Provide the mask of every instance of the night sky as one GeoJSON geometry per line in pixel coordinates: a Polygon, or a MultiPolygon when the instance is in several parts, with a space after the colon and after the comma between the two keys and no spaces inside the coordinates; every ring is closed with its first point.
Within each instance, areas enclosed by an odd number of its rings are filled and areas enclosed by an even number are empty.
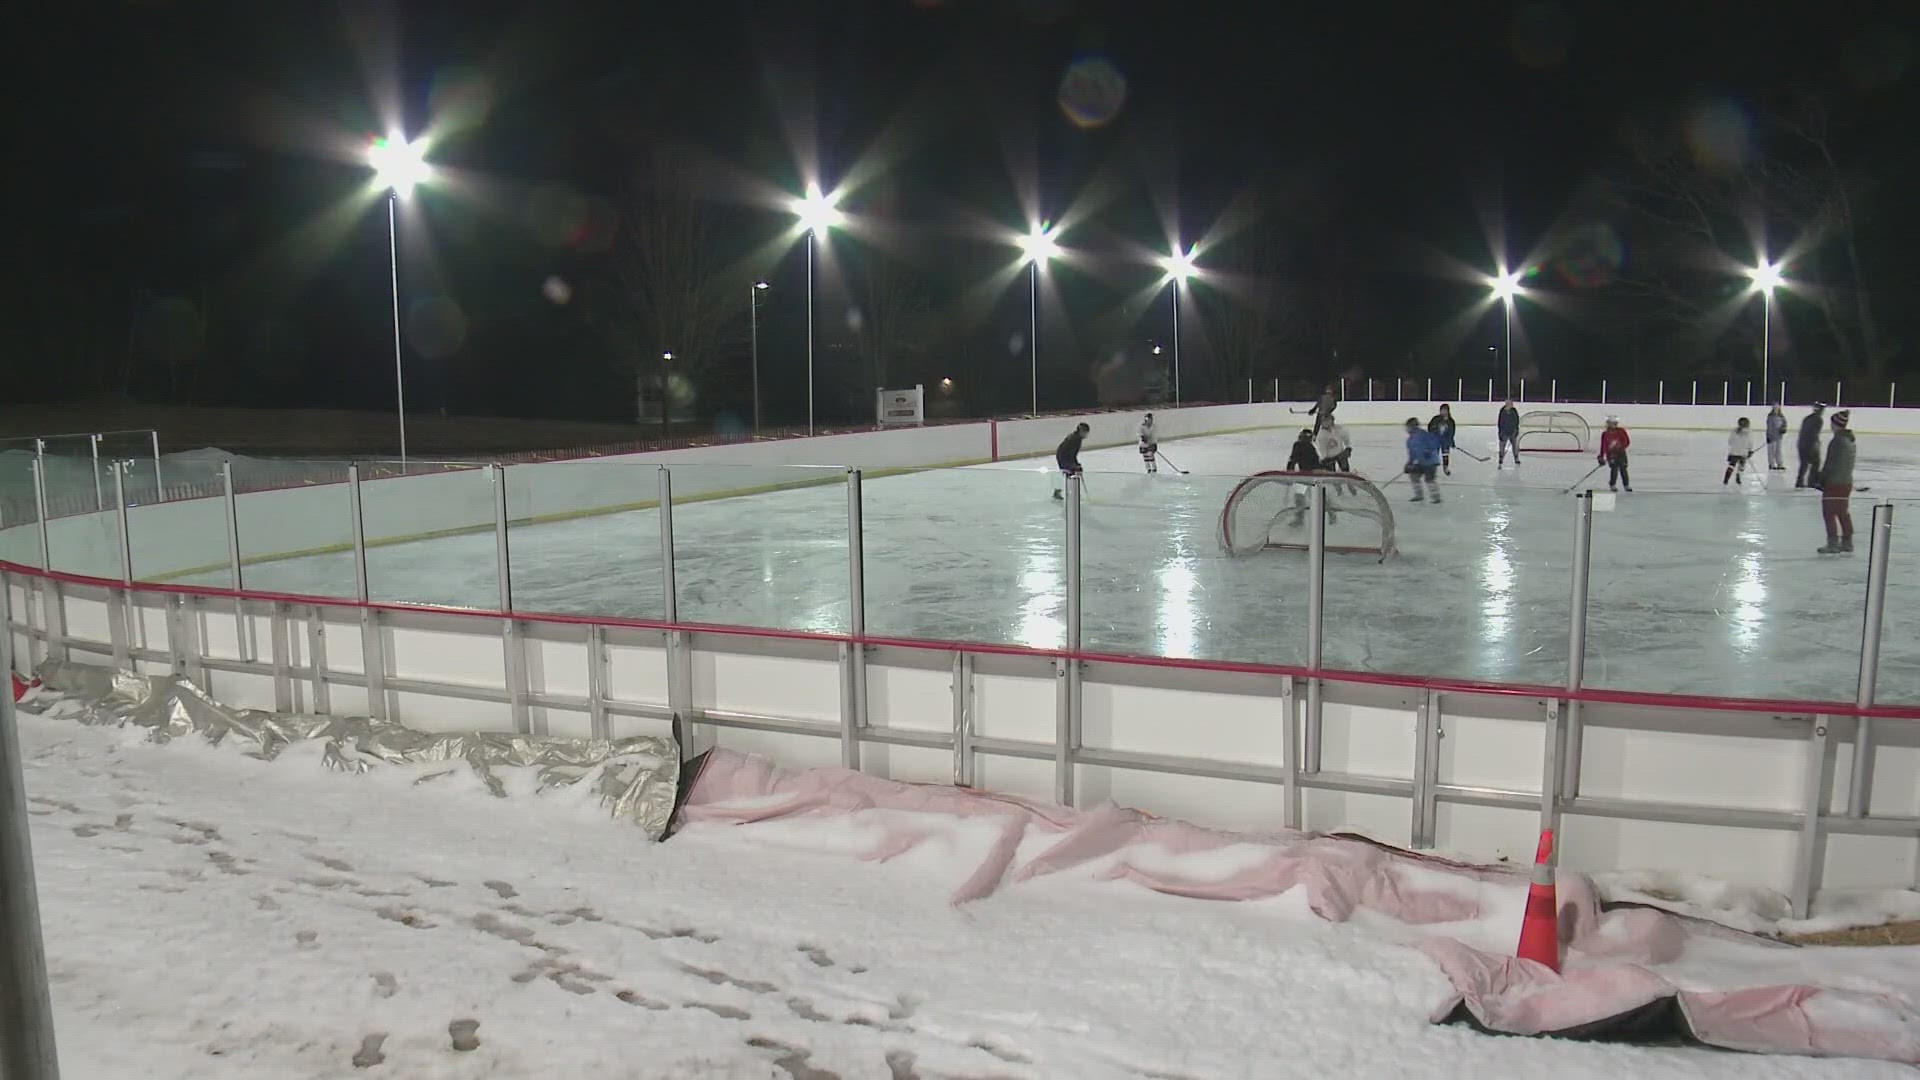
{"type": "Polygon", "coordinates": [[[822,415],[861,416],[872,385],[956,380],[940,407],[966,413],[1026,407],[1028,291],[1008,237],[1033,215],[1060,222],[1071,259],[1048,268],[1039,335],[1042,408],[1126,402],[1154,392],[1172,308],[1154,260],[1175,236],[1196,245],[1201,274],[1182,295],[1185,398],[1243,398],[1249,376],[1294,395],[1335,376],[1485,379],[1496,372],[1502,322],[1479,277],[1502,263],[1531,267],[1513,358],[1517,372],[1568,382],[1757,378],[1760,308],[1732,268],[1767,249],[1796,285],[1777,305],[1773,367],[1786,378],[1919,381],[1920,45],[1909,5],[1469,3],[1228,5],[1031,0],[902,0],[837,3],[127,3],[46,4],[16,15],[7,305],[9,390],[16,401],[391,408],[393,365],[386,212],[355,152],[392,125],[425,134],[441,178],[404,204],[398,236],[409,408],[440,412],[630,420],[637,372],[645,397],[706,418],[741,415],[750,353],[749,283],[763,277],[759,362],[769,420],[804,411],[806,263],[783,202],[811,179],[841,189],[854,226],[823,245],[815,316],[822,415]],[[728,306],[689,356],[680,334],[636,313],[617,268],[634,257],[622,215],[656,213],[632,184],[645,161],[697,161],[710,267],[728,306]],[[1635,136],[1679,147],[1687,182],[1734,192],[1707,246],[1661,226],[1642,196],[1650,175],[1635,136]],[[1822,119],[1818,149],[1797,138],[1811,101],[1822,119]],[[680,368],[653,359],[679,346],[680,368]]]}

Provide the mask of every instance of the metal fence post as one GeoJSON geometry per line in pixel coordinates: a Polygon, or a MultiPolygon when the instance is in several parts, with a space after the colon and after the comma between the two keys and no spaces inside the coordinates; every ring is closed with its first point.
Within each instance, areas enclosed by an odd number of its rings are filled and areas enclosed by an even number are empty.
{"type": "Polygon", "coordinates": [[[1751,380],[1747,380],[1744,384],[1744,404],[1747,408],[1752,406],[1752,384],[1751,380]]]}
{"type": "Polygon", "coordinates": [[[1370,375],[1367,379],[1367,399],[1370,403],[1374,400],[1373,385],[1373,379],[1370,375]]]}
{"type": "Polygon", "coordinates": [[[1603,405],[1607,403],[1608,393],[1608,389],[1607,380],[1603,378],[1601,382],[1600,393],[1600,397],[1599,401],[1603,405]]]}
{"type": "Polygon", "coordinates": [[[131,585],[133,578],[133,569],[129,518],[125,488],[125,466],[117,460],[111,463],[116,497],[116,522],[120,552],[121,579],[124,585],[131,585]]]}
{"type": "MultiPolygon", "coordinates": [[[[5,1002],[6,1037],[0,1039],[0,1076],[25,1080],[58,1080],[58,1063],[33,861],[16,712],[10,687],[0,694],[0,760],[0,805],[7,819],[0,833],[0,957],[0,1000],[5,1002]]],[[[9,576],[0,572],[0,668],[11,677],[14,667],[9,576]]]]}
{"type": "Polygon", "coordinates": [[[1065,806],[1074,806],[1075,778],[1077,661],[1076,655],[1081,646],[1081,477],[1076,473],[1066,477],[1065,538],[1065,655],[1058,660],[1056,671],[1055,801],[1065,806]]]}
{"type": "Polygon", "coordinates": [[[1892,408],[1896,407],[1896,393],[1897,383],[1890,383],[1889,388],[1888,408],[1892,408]]]}
{"type": "Polygon", "coordinates": [[[1457,379],[1455,400],[1464,401],[1464,377],[1457,379]]]}
{"type": "Polygon", "coordinates": [[[164,501],[160,444],[157,429],[150,432],[156,490],[154,498],[155,502],[164,501]]]}
{"type": "Polygon", "coordinates": [[[1489,403],[1494,402],[1494,380],[1489,377],[1488,384],[1488,394],[1487,399],[1489,403]]]}
{"type": "Polygon", "coordinates": [[[1580,704],[1572,695],[1578,693],[1583,686],[1585,642],[1589,611],[1590,558],[1593,521],[1592,492],[1576,495],[1576,511],[1566,687],[1569,692],[1565,714],[1565,774],[1560,784],[1567,798],[1577,798],[1579,793],[1583,732],[1580,704]]]}
{"type": "Polygon", "coordinates": [[[1427,387],[1426,396],[1426,400],[1430,402],[1434,401],[1432,388],[1433,382],[1432,378],[1429,376],[1426,381],[1427,387]]]}
{"type": "Polygon", "coordinates": [[[1302,755],[1302,771],[1310,775],[1319,773],[1321,767],[1322,701],[1322,685],[1319,673],[1323,658],[1323,624],[1324,608],[1326,527],[1325,514],[1325,488],[1315,483],[1310,492],[1310,539],[1308,562],[1307,714],[1302,755]]]}
{"type": "Polygon", "coordinates": [[[690,673],[691,663],[685,638],[677,627],[678,615],[672,485],[670,467],[661,464],[658,468],[658,505],[661,551],[662,598],[664,619],[670,626],[665,635],[665,645],[669,706],[673,716],[674,731],[683,760],[690,760],[704,750],[703,734],[693,721],[690,697],[690,678],[682,678],[683,671],[690,673]]]}
{"type": "Polygon", "coordinates": [[[512,589],[508,505],[507,475],[505,467],[497,462],[486,466],[492,488],[494,517],[498,603],[502,615],[502,640],[504,673],[511,718],[515,731],[524,734],[546,734],[544,718],[539,731],[535,730],[528,702],[529,693],[526,657],[521,624],[511,616],[514,609],[512,589]]]}
{"type": "Polygon", "coordinates": [[[1696,405],[1698,404],[1698,381],[1695,379],[1692,383],[1692,397],[1691,404],[1696,405]]]}
{"type": "Polygon", "coordinates": [[[1557,390],[1557,378],[1550,379],[1550,390],[1549,403],[1552,404],[1558,403],[1557,390]]]}
{"type": "Polygon", "coordinates": [[[1664,380],[1657,381],[1657,404],[1664,405],[1664,380]]]}
{"type": "MultiPolygon", "coordinates": [[[[1891,541],[1893,504],[1889,501],[1874,506],[1871,526],[1869,568],[1856,699],[1856,706],[1865,709],[1875,704],[1891,541]]],[[[1872,718],[1859,715],[1856,719],[1855,737],[1847,813],[1850,818],[1862,818],[1868,814],[1874,752],[1872,718]]]]}
{"type": "MultiPolygon", "coordinates": [[[[40,579],[36,591],[41,603],[46,632],[52,636],[43,643],[42,658],[58,657],[63,660],[70,659],[70,651],[66,643],[66,617],[62,589],[58,580],[40,579]]],[[[38,453],[44,446],[44,440],[36,440],[37,457],[32,464],[42,568],[50,571],[55,569],[51,562],[50,531],[44,460],[38,453]]]]}
{"type": "Polygon", "coordinates": [[[348,489],[356,595],[359,604],[363,657],[363,669],[369,714],[374,720],[389,720],[385,688],[385,652],[381,638],[380,621],[370,605],[370,586],[360,473],[357,463],[348,465],[348,489]]]}
{"type": "Polygon", "coordinates": [[[843,766],[856,770],[861,768],[862,742],[868,719],[865,630],[864,563],[862,501],[862,474],[859,468],[848,468],[846,474],[849,593],[849,642],[847,681],[848,696],[842,711],[843,725],[842,738],[843,766]]]}
{"type": "MultiPolygon", "coordinates": [[[[231,461],[224,461],[221,466],[222,497],[227,535],[228,562],[232,589],[238,592],[244,588],[243,571],[237,517],[237,495],[233,478],[231,461]]],[[[244,600],[236,595],[234,603],[236,642],[242,661],[251,661],[255,659],[247,631],[244,600]]]]}
{"type": "Polygon", "coordinates": [[[1837,409],[1843,406],[1841,399],[1843,382],[1836,380],[1834,394],[1831,404],[1837,409]]]}
{"type": "Polygon", "coordinates": [[[1282,734],[1285,749],[1283,759],[1285,789],[1284,793],[1283,824],[1286,829],[1302,830],[1301,761],[1300,727],[1298,714],[1299,698],[1295,690],[1294,676],[1284,676],[1281,681],[1282,734]]]}
{"type": "Polygon", "coordinates": [[[1526,403],[1526,398],[1525,392],[1526,386],[1526,381],[1523,376],[1518,382],[1519,403],[1526,403]]]}
{"type": "MultiPolygon", "coordinates": [[[[96,510],[104,509],[104,495],[100,470],[100,459],[99,450],[101,435],[97,433],[89,435],[93,481],[96,495],[96,510]]],[[[124,494],[121,499],[124,503],[124,494]]]]}
{"type": "Polygon", "coordinates": [[[1797,844],[1790,898],[1794,918],[1808,918],[1812,898],[1819,891],[1824,865],[1821,819],[1827,807],[1829,795],[1827,764],[1829,738],[1828,716],[1814,715],[1811,720],[1803,767],[1802,822],[1797,844]]]}

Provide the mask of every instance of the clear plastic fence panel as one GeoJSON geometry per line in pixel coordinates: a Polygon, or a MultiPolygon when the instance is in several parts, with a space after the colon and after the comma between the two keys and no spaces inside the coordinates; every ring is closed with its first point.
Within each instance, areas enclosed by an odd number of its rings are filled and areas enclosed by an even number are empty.
{"type": "Polygon", "coordinates": [[[831,467],[700,465],[673,465],[675,568],[681,620],[827,633],[850,631],[849,533],[844,469],[831,467]]]}
{"type": "Polygon", "coordinates": [[[1295,485],[1261,483],[1236,502],[1235,527],[1249,536],[1233,538],[1242,555],[1229,552],[1221,527],[1222,514],[1242,475],[1175,475],[1163,465],[1159,473],[1103,473],[1090,476],[1082,516],[1082,641],[1089,651],[1182,658],[1301,665],[1307,659],[1307,558],[1303,548],[1261,546],[1257,533],[1270,531],[1273,544],[1305,543],[1309,533],[1304,511],[1294,512],[1295,485]]]}
{"type": "Polygon", "coordinates": [[[189,581],[196,584],[225,588],[233,587],[225,500],[222,496],[219,462],[196,461],[177,468],[182,486],[171,501],[156,499],[150,462],[129,462],[123,459],[118,462],[125,472],[122,482],[127,493],[132,563],[135,580],[154,582],[189,581]]]}
{"type": "Polygon", "coordinates": [[[40,457],[47,509],[49,566],[53,570],[117,580],[123,576],[122,551],[110,472],[103,462],[96,471],[92,439],[87,436],[48,438],[40,457]]]}
{"type": "MultiPolygon", "coordinates": [[[[1406,478],[1376,477],[1393,515],[1396,553],[1383,561],[1368,553],[1331,553],[1327,556],[1323,637],[1323,664],[1336,669],[1510,684],[1564,684],[1566,673],[1575,500],[1554,490],[1459,484],[1444,474],[1436,479],[1441,501],[1413,501],[1414,490],[1406,478]]],[[[1329,526],[1329,543],[1339,543],[1336,526],[1329,526]]]]}
{"type": "Polygon", "coordinates": [[[31,440],[0,440],[0,559],[37,567],[41,564],[40,540],[38,527],[39,515],[33,484],[34,452],[31,440]]]}
{"type": "MultiPolygon", "coordinates": [[[[1920,499],[1893,500],[1892,519],[1893,528],[1888,567],[1888,586],[1884,612],[1876,700],[1881,703],[1920,704],[1920,499]]],[[[1866,559],[1873,502],[1858,498],[1851,509],[1856,521],[1856,559],[1866,559]]]]}
{"type": "Polygon", "coordinates": [[[346,463],[336,461],[239,459],[234,462],[239,545],[244,585],[247,589],[334,598],[353,598],[356,592],[346,463]]]}
{"type": "Polygon", "coordinates": [[[362,462],[359,467],[369,597],[371,601],[496,610],[500,604],[493,474],[485,466],[410,461],[403,476],[398,462],[362,462]]]}
{"type": "MultiPolygon", "coordinates": [[[[938,469],[864,480],[863,487],[866,623],[870,635],[977,642],[1057,649],[1065,645],[1065,503],[1052,497],[1059,484],[1058,473],[1034,469],[938,469]]],[[[1088,502],[1082,532],[1097,530],[1096,503],[1088,502]]],[[[1096,476],[1089,489],[1103,496],[1107,487],[1096,476]]]]}
{"type": "MultiPolygon", "coordinates": [[[[145,505],[165,500],[162,473],[155,468],[155,443],[153,430],[143,429],[99,433],[98,451],[103,482],[108,486],[106,496],[110,505],[112,499],[110,463],[118,461],[125,466],[124,484],[129,505],[145,505]]],[[[179,475],[184,479],[190,463],[182,462],[179,475]]],[[[164,483],[172,484],[174,476],[166,475],[164,483]]],[[[205,476],[203,471],[199,476],[204,482],[205,476]]]]}
{"type": "Polygon", "coordinates": [[[1747,487],[1692,494],[1642,492],[1620,495],[1612,511],[1595,514],[1585,680],[1588,686],[1659,693],[1851,702],[1855,696],[1868,561],[1865,542],[1869,502],[1855,499],[1853,509],[1862,543],[1853,555],[1818,555],[1825,541],[1817,492],[1747,487]]]}
{"type": "Polygon", "coordinates": [[[514,608],[521,611],[577,615],[659,619],[665,611],[662,589],[658,465],[626,462],[569,461],[508,466],[505,471],[508,494],[510,570],[514,608]]]}

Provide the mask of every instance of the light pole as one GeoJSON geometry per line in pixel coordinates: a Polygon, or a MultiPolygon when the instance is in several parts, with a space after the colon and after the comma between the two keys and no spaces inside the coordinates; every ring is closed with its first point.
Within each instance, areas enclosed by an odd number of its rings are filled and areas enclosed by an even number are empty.
{"type": "Polygon", "coordinates": [[[1030,273],[1030,331],[1028,339],[1030,358],[1030,414],[1038,416],[1037,393],[1037,343],[1038,275],[1044,263],[1060,254],[1060,249],[1054,239],[1054,231],[1043,221],[1037,228],[1019,240],[1019,245],[1026,259],[1030,273]]]}
{"type": "Polygon", "coordinates": [[[1176,246],[1174,253],[1162,260],[1162,264],[1172,284],[1172,343],[1174,404],[1177,409],[1181,403],[1180,352],[1179,337],[1181,284],[1195,273],[1196,268],[1191,247],[1182,250],[1176,246]]]}
{"type": "Polygon", "coordinates": [[[1763,329],[1761,350],[1763,402],[1767,396],[1770,383],[1770,330],[1771,316],[1770,311],[1772,292],[1784,283],[1780,264],[1762,261],[1760,265],[1747,271],[1755,289],[1763,296],[1763,329]]]}
{"type": "Polygon", "coordinates": [[[807,323],[808,359],[807,367],[808,435],[814,435],[814,356],[815,352],[814,321],[815,312],[814,281],[815,246],[817,234],[842,222],[845,216],[836,208],[834,197],[824,193],[817,184],[809,184],[805,197],[795,200],[791,207],[806,232],[807,323]]]}
{"type": "Polygon", "coordinates": [[[770,287],[767,281],[756,281],[750,292],[750,315],[752,360],[751,365],[752,383],[753,429],[757,436],[761,424],[760,401],[758,382],[757,311],[759,294],[770,287]]]}
{"type": "Polygon", "coordinates": [[[1512,327],[1514,300],[1520,289],[1521,272],[1501,273],[1489,283],[1495,297],[1502,301],[1505,337],[1504,348],[1506,396],[1511,397],[1513,390],[1512,365],[1512,327]]]}
{"type": "Polygon", "coordinates": [[[374,170],[376,184],[387,192],[396,392],[402,472],[406,471],[407,459],[400,309],[397,263],[397,204],[419,183],[428,178],[430,171],[420,146],[396,134],[372,142],[367,154],[367,163],[374,170]]]}

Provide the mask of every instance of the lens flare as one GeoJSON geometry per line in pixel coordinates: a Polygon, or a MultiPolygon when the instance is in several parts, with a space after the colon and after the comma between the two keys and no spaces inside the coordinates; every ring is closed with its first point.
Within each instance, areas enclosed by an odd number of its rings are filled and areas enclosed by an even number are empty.
{"type": "Polygon", "coordinates": [[[1124,106],[1128,89],[1125,77],[1113,62],[1103,57],[1085,57],[1072,63],[1063,75],[1057,94],[1058,104],[1065,116],[1078,127],[1088,129],[1102,127],[1116,118],[1124,106]]]}

